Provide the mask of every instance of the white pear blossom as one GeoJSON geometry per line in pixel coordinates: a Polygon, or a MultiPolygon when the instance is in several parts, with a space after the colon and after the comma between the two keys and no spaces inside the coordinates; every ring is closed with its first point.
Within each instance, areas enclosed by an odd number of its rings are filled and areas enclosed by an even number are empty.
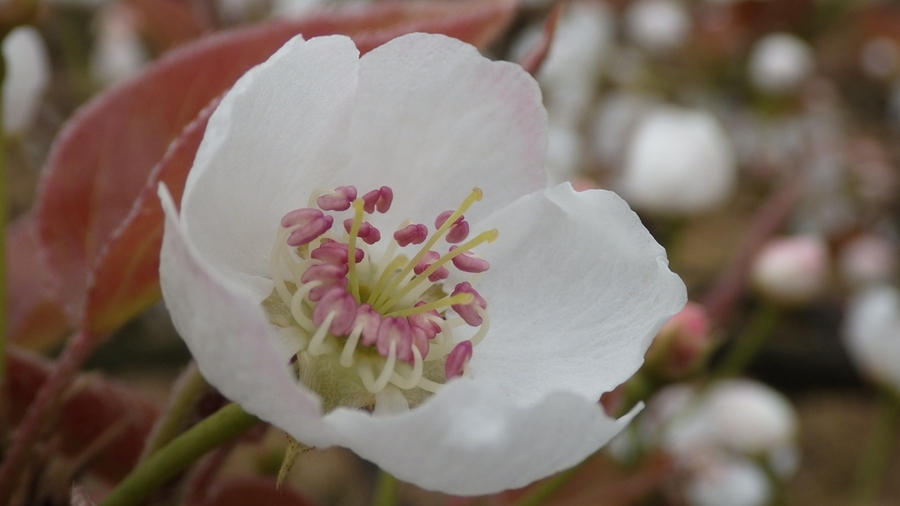
{"type": "Polygon", "coordinates": [[[625,151],[624,168],[618,188],[629,203],[639,208],[654,212],[688,213],[703,211],[721,204],[731,193],[735,185],[737,176],[736,156],[721,123],[707,111],[669,106],[661,106],[643,115],[625,151]]]}
{"type": "Polygon", "coordinates": [[[541,168],[547,127],[537,84],[518,65],[490,61],[465,43],[439,35],[415,34],[399,37],[360,58],[351,40],[341,36],[291,40],[271,58],[242,77],[213,113],[186,184],[179,213],[164,188],[160,190],[167,217],[161,260],[161,287],[172,317],[206,378],[226,396],[310,447],[345,446],[399,478],[429,489],[464,495],[489,493],[525,484],[577,463],[611,439],[629,421],[609,419],[598,404],[599,397],[634,374],[656,330],[686,302],[684,284],[668,268],[665,255],[622,200],[607,191],[576,192],[567,184],[547,189],[541,168]]]}
{"type": "Polygon", "coordinates": [[[24,26],[15,28],[7,35],[2,44],[3,58],[6,64],[6,73],[3,84],[2,98],[3,114],[3,131],[8,134],[15,134],[29,127],[35,120],[41,98],[49,83],[50,77],[50,66],[46,48],[38,31],[34,27],[24,26]]]}
{"type": "Polygon", "coordinates": [[[685,6],[678,0],[638,0],[630,5],[625,13],[626,30],[628,35],[636,44],[649,51],[662,53],[673,49],[682,44],[689,34],[691,25],[691,18],[685,6]]]}
{"type": "Polygon", "coordinates": [[[764,37],[756,43],[751,52],[749,64],[749,74],[750,80],[758,89],[772,93],[785,93],[793,91],[812,74],[815,64],[812,48],[804,41],[795,35],[787,33],[773,33],[764,37]]]}
{"type": "Polygon", "coordinates": [[[754,262],[751,274],[752,282],[762,294],[780,303],[787,304],[801,304],[809,302],[822,294],[826,288],[830,269],[829,254],[827,247],[823,240],[817,236],[782,237],[771,240],[759,252],[754,262]]]}
{"type": "Polygon", "coordinates": [[[895,287],[884,285],[863,290],[852,297],[847,307],[843,332],[844,342],[858,367],[877,381],[900,392],[900,294],[895,287]]]}

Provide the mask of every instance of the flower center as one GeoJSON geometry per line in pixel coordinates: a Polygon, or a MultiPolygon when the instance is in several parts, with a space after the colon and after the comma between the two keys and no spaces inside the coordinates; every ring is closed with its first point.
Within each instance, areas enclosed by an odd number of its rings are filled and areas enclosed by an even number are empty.
{"type": "MultiPolygon", "coordinates": [[[[390,211],[394,191],[384,186],[358,197],[355,186],[342,186],[330,191],[313,192],[307,207],[291,211],[282,218],[270,260],[270,268],[275,287],[272,295],[264,304],[271,315],[277,305],[286,316],[298,349],[293,361],[302,382],[322,394],[321,379],[309,371],[329,370],[331,376],[349,376],[371,397],[395,386],[409,400],[423,397],[412,392],[420,388],[422,394],[437,392],[446,380],[468,376],[468,364],[474,349],[488,331],[487,303],[473,286],[490,265],[471,251],[480,244],[497,239],[497,229],[482,232],[469,240],[469,225],[462,214],[483,195],[478,187],[455,209],[437,215],[432,235],[425,224],[403,221],[386,241],[366,217],[390,211]],[[457,271],[453,279],[465,279],[449,287],[450,268],[457,271]],[[333,226],[337,218],[343,227],[333,226]]],[[[350,404],[372,405],[371,399],[350,404]]]]}

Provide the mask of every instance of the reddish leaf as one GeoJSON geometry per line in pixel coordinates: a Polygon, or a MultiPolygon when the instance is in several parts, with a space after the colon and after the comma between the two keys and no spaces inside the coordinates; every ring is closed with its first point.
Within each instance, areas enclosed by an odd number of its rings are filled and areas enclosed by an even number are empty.
{"type": "MultiPolygon", "coordinates": [[[[361,10],[324,12],[298,20],[280,21],[215,35],[171,52],[136,78],[102,95],[79,111],[57,139],[40,186],[37,216],[42,254],[52,278],[53,293],[82,328],[101,335],[116,328],[158,297],[156,273],[161,221],[154,195],[157,178],[163,177],[172,187],[182,185],[191,157],[187,152],[171,156],[167,164],[151,174],[170,144],[210,101],[225,91],[245,70],[264,60],[293,35],[301,32],[307,37],[336,33],[350,34],[363,53],[401,34],[417,31],[443,33],[482,46],[494,38],[508,22],[515,4],[508,0],[469,0],[461,2],[379,3],[361,10]]],[[[188,127],[183,146],[196,139],[188,127]]]]}
{"type": "MultiPolygon", "coordinates": [[[[55,421],[54,433],[61,436],[64,451],[72,455],[77,454],[107,430],[118,424],[126,424],[121,434],[100,454],[93,467],[99,474],[111,480],[118,480],[125,476],[137,461],[146,438],[158,413],[157,406],[134,391],[104,379],[96,375],[86,374],[77,379],[72,385],[55,421]]],[[[15,423],[19,423],[52,369],[52,363],[11,346],[7,358],[10,419],[15,423]]]]}
{"type": "Polygon", "coordinates": [[[305,498],[289,487],[276,488],[275,478],[267,477],[242,477],[230,479],[216,486],[202,506],[244,506],[252,504],[257,504],[271,506],[315,506],[313,502],[305,498]]]}
{"type": "Polygon", "coordinates": [[[30,213],[17,219],[7,227],[6,235],[7,289],[9,296],[7,300],[7,335],[10,341],[27,349],[45,351],[60,343],[70,325],[62,309],[49,294],[45,285],[43,270],[37,256],[38,248],[34,220],[30,213]]]}

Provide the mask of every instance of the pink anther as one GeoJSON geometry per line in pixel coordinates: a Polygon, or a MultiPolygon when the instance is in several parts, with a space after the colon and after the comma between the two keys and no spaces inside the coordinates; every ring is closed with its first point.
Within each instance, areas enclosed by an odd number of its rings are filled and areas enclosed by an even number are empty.
{"type": "MultiPolygon", "coordinates": [[[[441,257],[436,251],[428,251],[413,269],[415,274],[420,275],[441,257]]],[[[428,279],[433,282],[436,282],[440,280],[445,279],[449,276],[449,272],[446,268],[442,266],[429,275],[428,279]]]]}
{"type": "Polygon", "coordinates": [[[486,309],[487,304],[484,298],[473,288],[469,282],[458,283],[451,295],[452,297],[461,293],[468,293],[474,296],[473,302],[468,304],[457,304],[451,306],[469,326],[478,326],[482,324],[483,320],[475,308],[475,304],[482,309],[486,309]]]}
{"type": "MultiPolygon", "coordinates": [[[[426,333],[421,327],[413,326],[410,327],[411,333],[411,346],[417,348],[421,357],[427,356],[430,346],[429,338],[426,333]]],[[[410,364],[414,366],[414,360],[410,360],[410,364]]]]}
{"type": "Polygon", "coordinates": [[[357,307],[355,299],[342,288],[337,287],[333,287],[324,293],[313,311],[312,320],[315,325],[322,326],[329,314],[334,313],[329,329],[330,334],[337,336],[346,336],[353,328],[357,314],[357,307]]]}
{"type": "Polygon", "coordinates": [[[396,356],[398,360],[406,362],[410,361],[413,357],[411,349],[411,333],[409,325],[406,319],[402,317],[398,317],[388,316],[383,319],[378,329],[376,347],[378,353],[384,357],[388,357],[390,350],[390,346],[392,342],[396,343],[396,356]]]}
{"type": "Polygon", "coordinates": [[[364,205],[363,208],[366,213],[371,214],[377,209],[379,213],[386,213],[390,208],[393,198],[393,192],[391,188],[386,186],[383,186],[378,189],[370,191],[363,196],[364,205]]]}
{"type": "MultiPolygon", "coordinates": [[[[456,268],[463,272],[474,273],[479,273],[487,271],[490,266],[489,262],[471,252],[467,251],[457,256],[452,258],[452,262],[456,268]]],[[[451,246],[450,251],[456,250],[457,246],[451,246]]]]}
{"type": "Polygon", "coordinates": [[[308,283],[314,281],[320,281],[322,284],[311,289],[309,293],[309,299],[312,301],[317,301],[330,289],[334,287],[344,288],[347,284],[346,274],[348,273],[348,267],[346,264],[336,265],[324,263],[311,266],[301,275],[301,283],[308,283]]]}
{"type": "MultiPolygon", "coordinates": [[[[380,231],[369,223],[364,221],[360,223],[360,226],[356,236],[368,244],[372,245],[379,241],[381,237],[380,231]]],[[[350,233],[354,221],[352,218],[344,219],[343,225],[346,231],[350,233]]]]}
{"type": "MultiPolygon", "coordinates": [[[[466,222],[463,215],[460,215],[447,230],[446,237],[446,241],[450,243],[459,243],[467,238],[470,228],[468,222],[466,222]]],[[[436,228],[441,228],[454,211],[448,210],[439,214],[435,221],[436,228]]]]}
{"type": "Polygon", "coordinates": [[[471,358],[473,353],[473,347],[471,342],[467,340],[457,344],[447,356],[445,362],[445,376],[448,380],[462,375],[465,367],[471,358]]]}
{"type": "Polygon", "coordinates": [[[427,238],[428,230],[424,224],[411,224],[401,229],[396,231],[393,235],[399,246],[403,247],[412,244],[421,244],[427,238]]]}
{"type": "Polygon", "coordinates": [[[357,198],[357,189],[353,186],[338,186],[333,192],[324,194],[317,198],[316,203],[320,209],[327,211],[344,211],[350,208],[351,204],[357,198]]]}
{"type": "Polygon", "coordinates": [[[293,229],[287,239],[287,244],[293,247],[299,246],[310,243],[332,227],[333,221],[333,217],[325,215],[319,210],[307,208],[294,210],[288,213],[282,218],[281,223],[282,227],[293,229]]]}
{"type": "MultiPolygon", "coordinates": [[[[431,316],[439,318],[441,317],[435,308],[426,312],[412,315],[407,317],[408,322],[412,328],[421,328],[428,339],[432,339],[441,331],[440,326],[429,317],[431,316]]],[[[415,304],[416,307],[426,304],[423,300],[415,304]]]]}
{"type": "MultiPolygon", "coordinates": [[[[318,248],[314,249],[310,252],[310,257],[330,264],[337,265],[346,264],[348,261],[348,255],[349,247],[347,244],[338,242],[330,239],[325,239],[318,248]]],[[[364,253],[362,249],[356,247],[355,260],[356,263],[360,263],[364,258],[364,253]]]]}
{"type": "Polygon", "coordinates": [[[362,332],[360,342],[366,346],[371,346],[377,342],[378,330],[382,320],[381,315],[374,311],[369,304],[363,304],[358,308],[354,327],[357,325],[362,325],[362,332]]]}

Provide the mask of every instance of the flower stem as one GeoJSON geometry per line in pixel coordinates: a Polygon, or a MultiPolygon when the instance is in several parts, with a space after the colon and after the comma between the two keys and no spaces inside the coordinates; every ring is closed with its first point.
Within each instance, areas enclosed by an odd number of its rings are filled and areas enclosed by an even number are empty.
{"type": "Polygon", "coordinates": [[[750,322],[736,340],[734,347],[718,365],[711,376],[711,380],[721,379],[738,375],[752,362],[768,341],[779,319],[780,313],[776,305],[766,303],[754,314],[750,322]]]}
{"type": "Polygon", "coordinates": [[[851,504],[855,506],[867,506],[875,504],[885,470],[890,460],[894,441],[897,435],[897,428],[900,423],[900,398],[893,392],[884,390],[881,395],[878,408],[878,416],[858,468],[851,504]]]}
{"type": "Polygon", "coordinates": [[[397,480],[390,474],[380,469],[373,502],[373,506],[395,506],[397,503],[397,498],[399,489],[397,480]]]}
{"type": "Polygon", "coordinates": [[[540,506],[556,493],[572,479],[581,469],[582,465],[580,464],[569,469],[556,474],[548,478],[535,487],[531,492],[526,495],[515,504],[515,506],[540,506]]]}
{"type": "Polygon", "coordinates": [[[65,393],[85,360],[95,347],[98,338],[86,332],[82,331],[72,337],[56,364],[52,372],[41,387],[18,427],[13,443],[4,456],[3,464],[0,468],[0,505],[8,504],[17,486],[28,459],[47,424],[62,402],[65,393]]]}
{"type": "Polygon", "coordinates": [[[101,502],[99,506],[124,506],[141,504],[148,495],[210,450],[253,427],[259,422],[257,418],[243,411],[238,404],[231,403],[197,424],[151,456],[128,476],[101,502]]]}
{"type": "Polygon", "coordinates": [[[184,430],[193,411],[201,397],[207,388],[207,383],[198,370],[196,363],[192,361],[179,380],[176,385],[167,410],[157,422],[153,432],[146,444],[140,462],[144,461],[173,440],[184,430]]]}

